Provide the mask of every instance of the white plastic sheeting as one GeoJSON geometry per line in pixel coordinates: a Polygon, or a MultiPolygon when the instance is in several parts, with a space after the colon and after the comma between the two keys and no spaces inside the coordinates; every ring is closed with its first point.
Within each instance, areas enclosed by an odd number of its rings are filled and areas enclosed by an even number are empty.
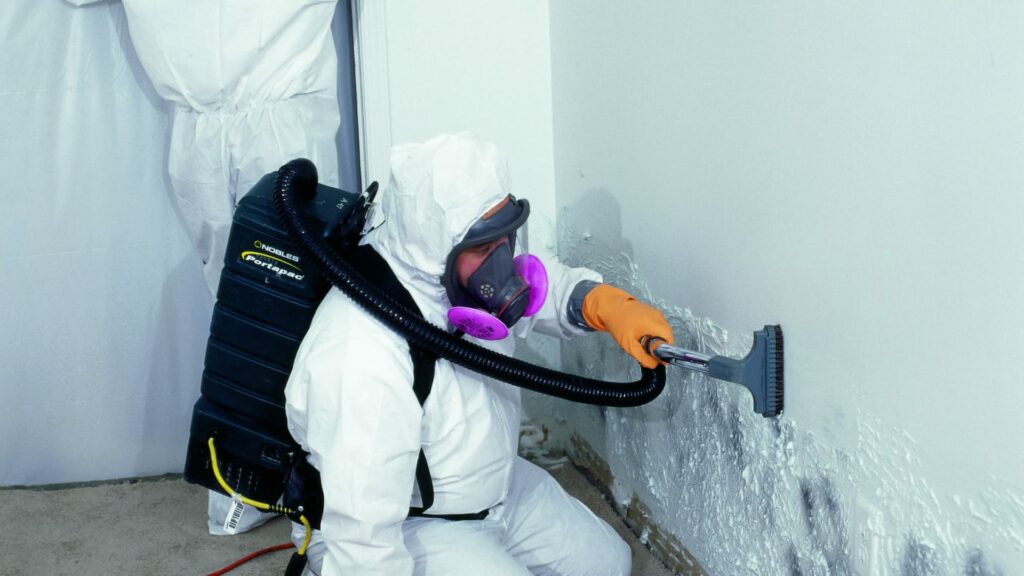
{"type": "MultiPolygon", "coordinates": [[[[167,130],[163,106],[135,59],[119,1],[75,8],[60,0],[10,0],[0,12],[0,29],[6,54],[0,61],[0,166],[6,174],[5,199],[31,182],[32,195],[14,199],[21,204],[0,212],[0,256],[7,267],[15,254],[27,254],[29,241],[37,247],[18,264],[42,262],[52,253],[69,251],[55,231],[69,228],[58,223],[57,194],[66,197],[60,213],[74,215],[76,227],[105,238],[103,259],[117,254],[118,242],[148,242],[139,251],[162,244],[129,274],[134,303],[102,284],[85,291],[88,283],[106,282],[115,271],[83,273],[62,272],[49,260],[38,267],[60,277],[46,290],[26,279],[0,281],[0,325],[5,333],[0,360],[0,484],[76,481],[180,470],[190,405],[197,392],[210,305],[194,285],[202,282],[175,214],[166,177],[167,130]],[[114,437],[129,429],[120,420],[148,420],[132,411],[108,405],[118,393],[147,395],[138,383],[148,378],[147,366],[162,357],[167,372],[154,387],[175,400],[160,403],[161,419],[180,409],[179,421],[147,424],[150,435],[177,435],[173,447],[150,441],[160,464],[135,467],[139,438],[114,437]],[[137,327],[131,337],[124,335],[124,325],[103,329],[87,306],[109,307],[137,327]],[[148,343],[140,334],[157,330],[157,319],[144,324],[143,298],[155,317],[169,316],[182,325],[148,343]],[[58,322],[73,331],[58,353],[45,332],[58,322]],[[91,365],[76,359],[70,367],[54,365],[67,353],[87,356],[91,365]],[[75,318],[46,307],[85,307],[75,318]],[[53,422],[36,424],[43,408],[54,413],[53,422]],[[177,292],[162,294],[163,280],[173,278],[177,292]],[[85,432],[100,422],[116,431],[85,432]],[[30,471],[36,466],[57,470],[42,474],[30,471]],[[92,402],[84,406],[71,406],[77,400],[92,402]],[[33,176],[14,174],[32,168],[33,176]],[[103,156],[103,162],[82,159],[103,156]],[[146,212],[132,204],[146,203],[146,212]],[[109,205],[99,210],[100,198],[109,205]]],[[[507,148],[516,173],[515,186],[529,196],[536,212],[530,220],[553,214],[551,152],[550,133],[550,101],[546,2],[529,2],[522,8],[483,6],[460,10],[457,21],[446,22],[452,10],[419,9],[407,2],[389,2],[386,38],[390,38],[391,82],[400,84],[393,107],[395,142],[418,140],[443,131],[472,127],[507,148]],[[422,75],[445,50],[463,64],[422,75]],[[500,76],[483,70],[480,63],[499,61],[500,76]],[[455,29],[470,35],[453,42],[455,29]],[[473,50],[451,51],[471,41],[473,50]]],[[[344,130],[353,91],[349,81],[339,92],[343,110],[339,141],[342,186],[357,189],[354,132],[344,130]]],[[[342,47],[346,13],[342,8],[335,20],[335,42],[342,47]]],[[[367,179],[386,180],[371,170],[367,179]]]]}
{"type": "MultiPolygon", "coordinates": [[[[0,264],[11,272],[0,283],[0,325],[5,333],[0,353],[0,485],[54,483],[127,477],[181,471],[192,405],[199,393],[199,383],[211,309],[210,297],[202,282],[201,263],[184,234],[168,180],[169,109],[138,61],[121,2],[78,2],[14,0],[0,14],[5,57],[0,63],[0,167],[6,176],[4,198],[9,204],[0,214],[0,264]]],[[[349,8],[344,2],[331,26],[339,51],[338,91],[344,129],[338,132],[342,186],[350,191],[359,189],[349,8]]]]}
{"type": "Polygon", "coordinates": [[[0,159],[5,207],[0,211],[0,313],[0,485],[49,483],[116,478],[181,470],[192,404],[196,398],[211,304],[200,275],[200,268],[172,208],[166,174],[168,125],[162,101],[155,95],[132,50],[120,3],[77,8],[55,1],[24,1],[8,2],[0,13],[0,37],[4,38],[4,57],[0,63],[0,159]]]}

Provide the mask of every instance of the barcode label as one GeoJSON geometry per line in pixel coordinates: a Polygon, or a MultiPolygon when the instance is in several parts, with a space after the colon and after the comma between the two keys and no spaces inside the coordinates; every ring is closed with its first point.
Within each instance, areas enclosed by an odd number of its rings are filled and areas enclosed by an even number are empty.
{"type": "Polygon", "coordinates": [[[244,512],[244,505],[239,499],[234,499],[230,508],[226,519],[223,528],[226,533],[231,535],[236,534],[239,525],[244,512]]]}

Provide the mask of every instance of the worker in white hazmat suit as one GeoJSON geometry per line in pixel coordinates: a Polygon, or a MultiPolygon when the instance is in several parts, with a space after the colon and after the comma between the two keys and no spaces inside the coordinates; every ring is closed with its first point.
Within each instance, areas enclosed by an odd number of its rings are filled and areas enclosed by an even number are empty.
{"type": "MultiPolygon", "coordinates": [[[[177,0],[173,1],[123,0],[132,46],[157,93],[174,107],[168,166],[177,208],[187,234],[201,258],[205,280],[211,294],[216,295],[235,204],[262,177],[293,158],[309,157],[317,166],[321,183],[338,185],[337,132],[341,118],[336,96],[337,58],[330,28],[337,0],[177,0]]],[[[231,499],[210,491],[209,531],[221,535],[231,499]]],[[[236,527],[240,533],[274,517],[247,506],[236,527]]],[[[66,0],[75,5],[91,4],[100,0],[66,0]]]]}
{"type": "MultiPolygon", "coordinates": [[[[307,571],[324,576],[344,574],[379,575],[622,575],[631,572],[630,549],[610,527],[564,491],[546,472],[517,456],[520,389],[440,359],[436,362],[432,388],[422,407],[413,391],[413,364],[406,341],[335,288],[324,298],[299,349],[285,392],[289,430],[320,474],[325,502],[321,529],[314,532],[307,571]],[[431,516],[468,515],[470,520],[408,515],[423,503],[415,476],[420,449],[428,460],[434,504],[424,512],[431,516]]],[[[380,224],[363,239],[385,260],[428,321],[438,326],[457,325],[482,345],[510,356],[515,344],[504,325],[513,324],[512,333],[520,337],[532,329],[566,339],[595,329],[608,331],[648,368],[658,364],[639,344],[643,334],[674,341],[662,313],[605,283],[596,272],[537,259],[546,273],[547,297],[535,291],[543,280],[512,273],[513,252],[520,243],[529,203],[512,197],[506,165],[495,147],[468,134],[443,135],[422,144],[398,146],[391,152],[392,177],[371,220],[380,224]]],[[[305,530],[296,523],[293,537],[300,545],[305,530]]]]}

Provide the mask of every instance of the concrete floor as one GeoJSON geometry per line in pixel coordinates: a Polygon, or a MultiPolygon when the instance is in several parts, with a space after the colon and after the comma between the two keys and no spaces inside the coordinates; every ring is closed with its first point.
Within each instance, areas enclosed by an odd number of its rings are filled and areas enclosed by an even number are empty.
{"type": "MultiPolygon", "coordinates": [[[[279,518],[252,532],[232,537],[214,537],[206,533],[206,490],[177,478],[161,478],[84,487],[48,489],[0,489],[0,576],[47,575],[100,576],[149,574],[162,575],[206,574],[223,567],[252,552],[269,546],[288,542],[289,521],[279,518]]],[[[659,563],[628,529],[595,488],[570,464],[551,467],[550,471],[566,489],[617,529],[633,548],[634,576],[669,576],[670,572],[659,563]]],[[[280,551],[260,557],[232,571],[231,576],[281,576],[292,552],[280,551]]]]}

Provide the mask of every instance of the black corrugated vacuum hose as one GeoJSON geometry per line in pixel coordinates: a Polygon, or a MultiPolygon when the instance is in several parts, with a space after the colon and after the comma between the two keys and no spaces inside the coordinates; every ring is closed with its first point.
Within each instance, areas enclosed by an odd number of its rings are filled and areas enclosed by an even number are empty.
{"type": "Polygon", "coordinates": [[[307,251],[330,282],[376,318],[408,340],[410,344],[420,347],[466,368],[520,387],[576,402],[609,406],[639,406],[654,400],[665,387],[665,368],[643,369],[640,380],[629,383],[606,382],[560,372],[534,365],[497,353],[456,337],[418,317],[367,280],[310,226],[300,209],[298,201],[312,199],[317,183],[317,172],[313,163],[305,159],[295,159],[280,168],[275,185],[275,201],[279,212],[290,232],[307,251]]]}

